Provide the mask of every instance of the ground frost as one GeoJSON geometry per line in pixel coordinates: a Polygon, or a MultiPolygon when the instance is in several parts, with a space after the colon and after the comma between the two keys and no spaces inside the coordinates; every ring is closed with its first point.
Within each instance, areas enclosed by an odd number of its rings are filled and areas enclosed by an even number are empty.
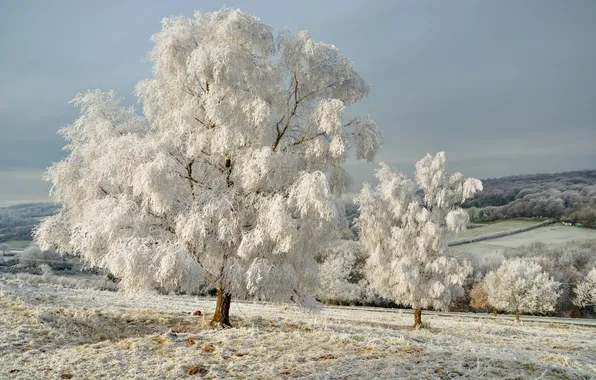
{"type": "Polygon", "coordinates": [[[528,322],[517,326],[513,321],[427,316],[433,329],[411,330],[412,314],[326,307],[317,315],[292,307],[237,302],[232,304],[232,322],[236,328],[223,330],[209,328],[209,313],[214,311],[214,300],[185,296],[169,296],[151,295],[128,297],[112,292],[0,280],[0,378],[60,378],[64,373],[79,378],[175,379],[180,378],[302,378],[306,379],[385,378],[413,379],[494,378],[587,379],[596,377],[596,328],[528,322]],[[199,318],[190,314],[197,308],[203,312],[199,318]]]}

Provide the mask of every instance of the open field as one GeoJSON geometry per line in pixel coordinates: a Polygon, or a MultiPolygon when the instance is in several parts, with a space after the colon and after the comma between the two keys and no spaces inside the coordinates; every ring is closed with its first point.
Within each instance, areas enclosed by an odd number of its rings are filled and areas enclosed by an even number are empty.
{"type": "Polygon", "coordinates": [[[596,230],[571,226],[564,226],[560,224],[553,224],[517,234],[499,238],[457,246],[451,248],[456,252],[489,253],[500,251],[514,250],[520,247],[535,243],[541,243],[549,245],[560,245],[571,241],[592,240],[596,240],[596,230]]]}
{"type": "Polygon", "coordinates": [[[537,221],[509,220],[487,223],[479,227],[471,228],[456,234],[451,234],[450,240],[462,240],[485,235],[519,229],[533,226],[538,224],[541,222],[537,221]]]}
{"type": "Polygon", "coordinates": [[[24,240],[9,240],[4,243],[8,244],[9,248],[12,249],[23,249],[27,247],[28,245],[32,243],[32,241],[24,240]]]}
{"type": "Polygon", "coordinates": [[[596,377],[596,328],[529,322],[515,325],[513,321],[422,315],[433,328],[422,330],[411,330],[412,315],[405,312],[325,308],[319,314],[311,314],[295,307],[253,303],[233,303],[231,313],[235,329],[217,330],[208,327],[209,314],[214,310],[214,300],[187,296],[166,296],[148,295],[129,297],[113,292],[77,289],[0,279],[0,378],[41,379],[71,375],[75,378],[126,378],[137,379],[160,378],[262,378],[353,379],[402,378],[406,379],[497,378],[587,379],[596,377]],[[198,307],[205,314],[199,318],[188,314],[198,307]]]}

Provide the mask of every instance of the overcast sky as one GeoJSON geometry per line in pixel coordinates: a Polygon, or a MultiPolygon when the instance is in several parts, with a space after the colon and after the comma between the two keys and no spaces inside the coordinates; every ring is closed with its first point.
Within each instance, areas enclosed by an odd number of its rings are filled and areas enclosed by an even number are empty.
{"type": "MultiPolygon", "coordinates": [[[[370,113],[384,134],[384,147],[377,161],[385,161],[411,175],[414,163],[428,152],[446,151],[450,169],[480,178],[519,174],[596,168],[596,0],[479,1],[475,0],[301,1],[85,1],[5,0],[0,2],[0,204],[47,200],[49,185],[41,181],[42,170],[63,156],[63,142],[55,132],[75,119],[77,111],[68,103],[76,93],[92,88],[114,89],[132,105],[134,84],[152,73],[150,64],[141,62],[151,47],[150,36],[159,31],[162,17],[181,14],[191,17],[195,8],[208,13],[225,5],[253,14],[278,31],[287,26],[293,32],[306,28],[316,40],[337,45],[373,87],[369,98],[348,110],[349,114],[370,113]]],[[[354,177],[353,191],[358,191],[363,181],[371,181],[374,166],[349,162],[347,167],[354,177]]]]}

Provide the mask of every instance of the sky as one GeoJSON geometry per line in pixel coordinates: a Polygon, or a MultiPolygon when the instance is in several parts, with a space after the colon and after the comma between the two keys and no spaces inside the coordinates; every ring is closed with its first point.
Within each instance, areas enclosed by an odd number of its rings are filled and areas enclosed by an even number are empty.
{"type": "MultiPolygon", "coordinates": [[[[369,97],[346,110],[348,115],[370,114],[382,130],[384,145],[377,159],[412,175],[414,163],[426,154],[445,150],[450,170],[481,178],[596,168],[596,1],[590,0],[506,0],[492,1],[458,0],[278,1],[86,1],[4,0],[0,4],[0,205],[48,200],[50,185],[41,180],[44,169],[64,156],[64,143],[56,131],[74,121],[78,112],[69,102],[77,93],[90,89],[114,90],[130,104],[135,104],[134,85],[151,74],[151,65],[143,59],[152,47],[149,37],[160,30],[161,18],[176,15],[192,16],[195,9],[206,13],[227,6],[255,15],[278,31],[286,27],[293,32],[306,28],[315,40],[333,44],[341,49],[372,88],[369,97]]],[[[363,182],[372,182],[376,165],[348,160],[346,167],[353,177],[352,192],[359,192],[363,182]]]]}

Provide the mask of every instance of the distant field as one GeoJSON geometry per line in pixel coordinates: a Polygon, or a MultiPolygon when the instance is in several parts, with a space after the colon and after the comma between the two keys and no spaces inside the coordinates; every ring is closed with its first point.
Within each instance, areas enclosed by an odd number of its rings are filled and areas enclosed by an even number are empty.
{"type": "Polygon", "coordinates": [[[33,242],[26,240],[10,240],[5,243],[8,244],[8,245],[10,249],[23,249],[27,247],[27,246],[33,242]]]}
{"type": "Polygon", "coordinates": [[[592,229],[572,227],[559,224],[554,224],[529,231],[500,238],[452,247],[455,252],[490,253],[497,251],[504,251],[517,248],[534,243],[542,243],[550,245],[560,245],[571,241],[586,240],[596,240],[596,230],[592,229]]]}
{"type": "Polygon", "coordinates": [[[507,231],[529,227],[540,223],[541,222],[533,221],[511,220],[505,220],[507,221],[502,221],[490,223],[484,225],[480,227],[472,228],[457,234],[452,234],[450,240],[461,240],[494,233],[507,231]]]}

